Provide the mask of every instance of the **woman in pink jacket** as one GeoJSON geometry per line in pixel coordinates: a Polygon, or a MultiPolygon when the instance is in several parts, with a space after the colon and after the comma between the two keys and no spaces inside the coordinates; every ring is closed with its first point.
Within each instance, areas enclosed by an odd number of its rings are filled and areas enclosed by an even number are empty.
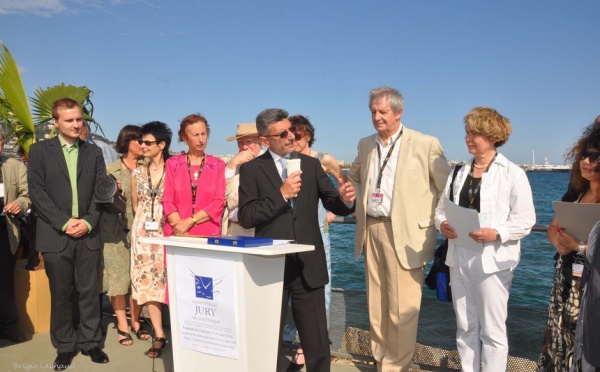
{"type": "Polygon", "coordinates": [[[225,165],[223,161],[205,153],[210,130],[207,120],[201,114],[192,114],[183,119],[180,125],[179,136],[179,141],[185,141],[189,149],[187,153],[171,157],[166,163],[166,168],[164,194],[162,201],[164,213],[167,219],[164,229],[164,236],[178,235],[183,236],[189,235],[196,236],[210,236],[220,234],[222,213],[223,212],[225,188],[226,184],[224,174],[225,165]]]}

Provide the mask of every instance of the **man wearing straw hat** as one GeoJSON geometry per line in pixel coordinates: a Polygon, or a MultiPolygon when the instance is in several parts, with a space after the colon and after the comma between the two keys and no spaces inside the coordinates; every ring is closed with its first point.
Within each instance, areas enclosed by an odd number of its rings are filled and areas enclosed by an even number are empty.
{"type": "Polygon", "coordinates": [[[246,229],[241,226],[238,221],[237,215],[239,179],[239,169],[241,165],[253,159],[262,153],[259,137],[255,123],[242,123],[237,126],[236,134],[227,138],[227,141],[237,140],[239,153],[228,162],[225,172],[226,181],[225,204],[225,210],[223,214],[222,229],[222,235],[237,236],[237,235],[250,236],[254,236],[254,228],[246,229]]]}

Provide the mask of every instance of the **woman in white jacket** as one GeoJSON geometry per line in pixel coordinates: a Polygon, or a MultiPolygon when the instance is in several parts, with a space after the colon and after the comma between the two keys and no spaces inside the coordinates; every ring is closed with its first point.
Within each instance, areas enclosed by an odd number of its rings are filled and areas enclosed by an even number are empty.
{"type": "Polygon", "coordinates": [[[479,213],[480,229],[473,231],[458,231],[446,220],[445,203],[452,203],[448,200],[450,177],[436,210],[435,221],[436,227],[445,238],[454,239],[463,233],[481,245],[477,250],[466,248],[449,241],[446,263],[450,268],[453,302],[457,324],[457,347],[460,357],[463,371],[507,371],[508,345],[506,330],[507,306],[514,270],[520,260],[520,240],[529,234],[535,222],[535,213],[530,185],[524,171],[497,151],[508,139],[512,130],[510,121],[491,108],[476,107],[465,116],[466,144],[473,158],[463,164],[457,175],[453,188],[454,192],[453,199],[462,207],[476,209],[479,213]]]}

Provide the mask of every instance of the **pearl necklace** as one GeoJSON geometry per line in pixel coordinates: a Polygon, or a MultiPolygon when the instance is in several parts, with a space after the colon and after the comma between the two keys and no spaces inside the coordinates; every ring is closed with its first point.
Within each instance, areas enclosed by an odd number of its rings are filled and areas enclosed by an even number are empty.
{"type": "Polygon", "coordinates": [[[473,163],[474,167],[478,169],[483,169],[488,168],[486,167],[490,164],[489,163],[485,165],[476,165],[478,164],[473,163]]]}

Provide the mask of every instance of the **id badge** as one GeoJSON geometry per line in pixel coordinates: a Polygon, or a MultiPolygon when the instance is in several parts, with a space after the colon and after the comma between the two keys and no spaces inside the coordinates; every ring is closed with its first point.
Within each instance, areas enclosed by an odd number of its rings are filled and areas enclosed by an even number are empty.
{"type": "Polygon", "coordinates": [[[158,221],[146,221],[145,224],[145,230],[148,231],[158,231],[159,227],[159,225],[158,221]]]}
{"type": "Polygon", "coordinates": [[[572,266],[572,276],[575,277],[581,277],[583,272],[584,266],[583,264],[579,263],[573,263],[572,266]]]}
{"type": "Polygon", "coordinates": [[[371,202],[375,204],[382,204],[383,200],[383,193],[378,192],[374,192],[371,197],[371,202]]]}

